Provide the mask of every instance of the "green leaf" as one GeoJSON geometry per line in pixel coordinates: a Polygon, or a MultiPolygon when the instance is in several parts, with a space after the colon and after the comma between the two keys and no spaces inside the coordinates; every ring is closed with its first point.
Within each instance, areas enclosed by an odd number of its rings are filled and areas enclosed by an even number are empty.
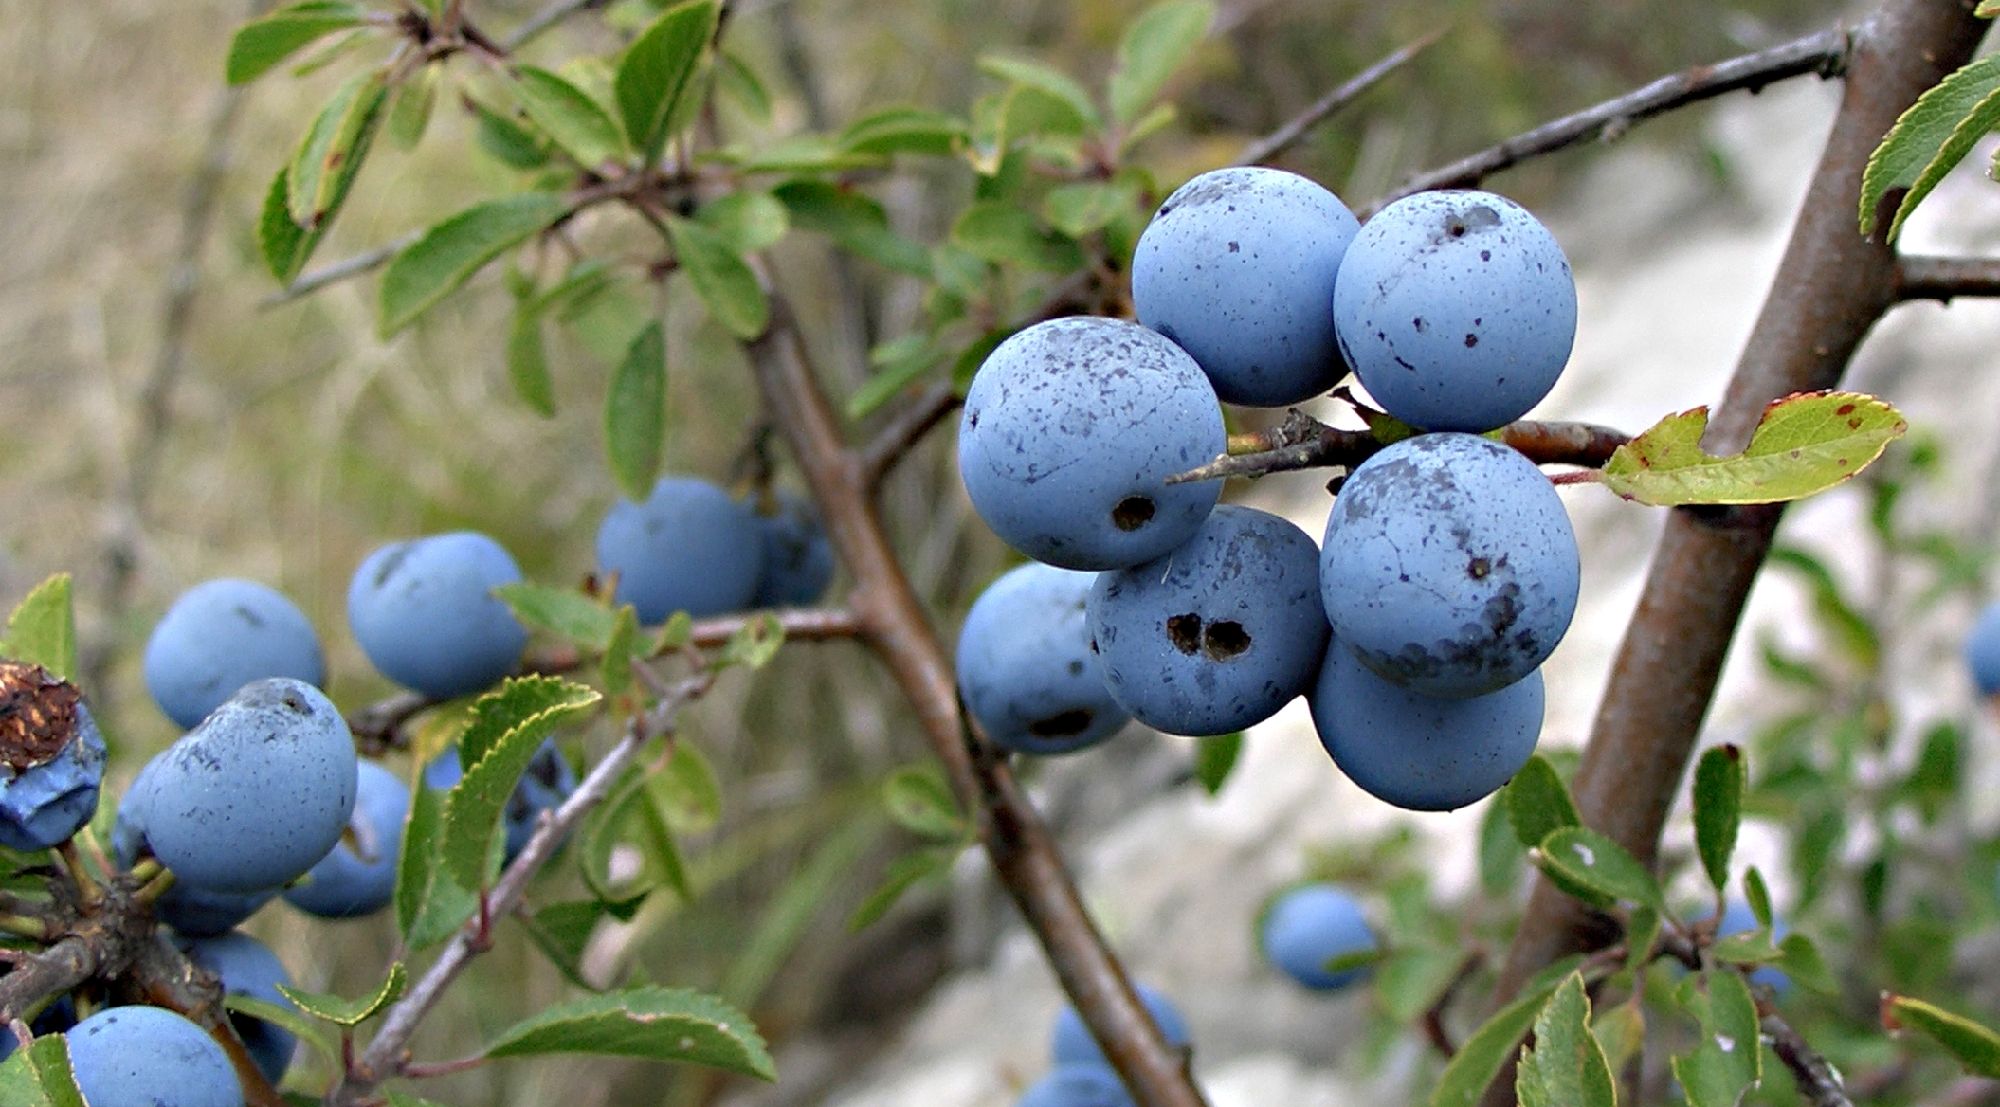
{"type": "Polygon", "coordinates": [[[1988,55],[1959,68],[1924,93],[1903,113],[1871,155],[1863,175],[1859,207],[1861,234],[1873,234],[1880,204],[1891,189],[1908,188],[1892,218],[1887,237],[1893,242],[1910,212],[1967,153],[1979,139],[2000,125],[2000,56],[1988,55]]]}
{"type": "Polygon", "coordinates": [[[1623,498],[1657,506],[1766,503],[1796,500],[1836,486],[1862,470],[1908,427],[1894,406],[1874,397],[1848,391],[1792,394],[1768,406],[1746,449],[1741,454],[1719,458],[1704,452],[1699,441],[1709,421],[1706,407],[1670,416],[1618,449],[1601,472],[1601,481],[1623,498]]]}
{"type": "Polygon", "coordinates": [[[12,1107],[87,1107],[71,1072],[66,1038],[60,1034],[45,1034],[35,1038],[26,1049],[17,1049],[0,1066],[0,1102],[12,1107]]]}
{"type": "Polygon", "coordinates": [[[489,878],[489,859],[500,831],[500,816],[515,787],[545,737],[556,728],[593,710],[602,697],[596,690],[553,676],[512,677],[474,703],[472,719],[459,743],[465,776],[447,795],[439,847],[443,867],[462,888],[483,888],[489,878]]]}
{"type": "Polygon", "coordinates": [[[74,681],[77,674],[77,642],[72,595],[72,576],[67,573],[57,573],[45,579],[20,601],[9,616],[5,638],[5,653],[10,659],[42,667],[61,680],[74,681]]]}
{"type": "Polygon", "coordinates": [[[439,67],[425,67],[396,86],[386,111],[384,129],[393,144],[400,149],[409,150],[418,145],[433,115],[441,71],[439,67]]]}
{"type": "Polygon", "coordinates": [[[1029,213],[1005,201],[980,201],[967,208],[955,222],[951,232],[952,243],[987,261],[997,264],[1014,264],[1056,272],[1068,272],[1082,265],[1082,253],[1073,242],[1044,230],[1029,213]]]}
{"type": "Polygon", "coordinates": [[[716,29],[720,6],[715,0],[692,0],[668,8],[632,42],[618,65],[614,79],[614,95],[628,137],[648,165],[657,160],[669,136],[668,125],[679,100],[685,92],[716,29]]]}
{"type": "Polygon", "coordinates": [[[529,937],[573,984],[594,991],[603,991],[583,978],[580,962],[590,939],[603,919],[614,916],[612,906],[596,899],[550,904],[537,910],[531,918],[522,920],[529,937]]]}
{"type": "Polygon", "coordinates": [[[1915,765],[1899,789],[1901,795],[1915,805],[1926,822],[1933,822],[1951,807],[1958,793],[1962,776],[1961,764],[1964,736],[1956,724],[1942,721],[1933,725],[1926,733],[1915,765]]]}
{"type": "Polygon", "coordinates": [[[911,334],[883,343],[870,352],[870,364],[876,371],[849,398],[845,410],[849,419],[860,419],[873,412],[938,365],[944,355],[926,335],[911,334]]]}
{"type": "Polygon", "coordinates": [[[1774,966],[1785,973],[1790,979],[1811,990],[1825,995],[1836,996],[1840,993],[1840,985],[1821,956],[1815,944],[1803,934],[1790,933],[1779,944],[1780,956],[1773,962],[1774,966]]]}
{"type": "Polygon", "coordinates": [[[1102,119],[1088,92],[1071,77],[1040,62],[997,55],[986,55],[978,59],[978,69],[1012,84],[1033,89],[1062,103],[1084,127],[1094,130],[1102,127],[1102,119]]]}
{"type": "Polygon", "coordinates": [[[961,118],[925,108],[899,106],[879,109],[858,119],[843,129],[838,138],[839,148],[852,153],[878,155],[905,153],[932,155],[949,155],[965,137],[967,126],[961,118]]]}
{"type": "Polygon", "coordinates": [[[1520,1107],[1615,1107],[1617,1097],[1608,1060],[1590,1027],[1591,1008],[1580,972],[1569,976],[1543,1006],[1534,1023],[1534,1047],[1523,1051],[1517,1073],[1516,1089],[1520,1107]]]}
{"type": "Polygon", "coordinates": [[[719,93],[755,123],[768,125],[773,117],[773,105],[770,93],[753,69],[733,52],[725,49],[719,52],[716,69],[719,93]]]}
{"type": "Polygon", "coordinates": [[[1463,950],[1417,948],[1393,950],[1376,964],[1371,978],[1375,994],[1389,1018],[1402,1025],[1413,1022],[1437,1004],[1460,974],[1466,962],[1466,955],[1463,950]]]}
{"type": "Polygon", "coordinates": [[[391,963],[383,983],[371,994],[352,1000],[326,993],[315,992],[280,984],[279,991],[305,1012],[316,1017],[346,1027],[355,1027],[383,1010],[402,995],[408,985],[408,973],[405,964],[399,960],[391,963]]]}
{"type": "Polygon", "coordinates": [[[461,285],[489,261],[554,224],[570,211],[566,198],[551,193],[526,193],[477,204],[427,229],[419,239],[397,254],[389,263],[382,280],[379,300],[380,332],[384,339],[395,335],[461,285]]]}
{"type": "Polygon", "coordinates": [[[1759,871],[1755,866],[1751,866],[1745,872],[1743,879],[1746,903],[1760,927],[1768,930],[1772,926],[1774,915],[1767,886],[1759,871]]]}
{"type": "Polygon", "coordinates": [[[926,249],[890,229],[885,209],[871,198],[852,189],[817,180],[793,180],[775,188],[772,193],[786,205],[797,227],[827,236],[849,252],[890,269],[922,277],[931,275],[931,260],[926,249]]]}
{"type": "Polygon", "coordinates": [[[507,166],[519,170],[533,170],[548,164],[551,158],[550,145],[544,138],[521,124],[511,113],[499,111],[468,98],[477,121],[476,140],[479,146],[507,166]]]}
{"type": "Polygon", "coordinates": [[[1502,797],[1508,818],[1520,843],[1527,848],[1537,847],[1554,830],[1581,825],[1580,817],[1566,786],[1555,768],[1544,756],[1534,755],[1515,775],[1505,788],[1502,797]]]}
{"type": "Polygon", "coordinates": [[[1694,780],[1694,817],[1697,849],[1709,881],[1719,891],[1725,890],[1729,881],[1729,864],[1734,850],[1740,822],[1745,773],[1741,751],[1733,744],[1724,744],[1705,751],[1697,763],[1694,780]]]}
{"type": "Polygon", "coordinates": [[[1109,80],[1108,94],[1113,118],[1122,125],[1131,122],[1143,112],[1203,38],[1215,14],[1214,6],[1204,0],[1173,0],[1153,6],[1132,23],[1118,46],[1116,67],[1109,80]]]}
{"type": "Polygon", "coordinates": [[[609,642],[615,622],[615,615],[602,601],[575,590],[519,581],[494,587],[491,591],[511,609],[518,620],[530,628],[551,632],[566,641],[602,652],[609,642]]]}
{"type": "Polygon", "coordinates": [[[730,193],[701,206],[694,215],[698,221],[713,229],[736,251],[747,254],[768,248],[780,241],[789,230],[790,217],[786,206],[767,191],[743,190],[730,193]]]}
{"type": "Polygon", "coordinates": [[[1478,854],[1480,885],[1489,895],[1497,896],[1509,893],[1517,888],[1519,863],[1525,855],[1525,848],[1515,833],[1504,802],[1488,804],[1481,818],[1478,854]]]}
{"type": "Polygon", "coordinates": [[[1043,200],[1042,212],[1049,225],[1071,238],[1081,238],[1106,226],[1133,208],[1137,201],[1137,188],[1129,182],[1086,182],[1059,186],[1050,190],[1043,200]]]}
{"type": "Polygon", "coordinates": [[[1218,794],[1239,760],[1244,739],[1243,731],[1198,738],[1195,745],[1194,776],[1209,796],[1218,794]]]}
{"type": "Polygon", "coordinates": [[[883,804],[892,820],[902,827],[922,836],[945,841],[963,841],[969,837],[969,825],[959,810],[957,802],[948,786],[936,770],[928,766],[900,768],[885,781],[882,791],[883,804]]]}
{"type": "Polygon", "coordinates": [[[603,651],[601,677],[606,695],[614,699],[623,696],[632,684],[632,662],[645,654],[650,644],[642,636],[636,611],[632,604],[622,604],[614,611],[611,631],[603,651]]]}
{"type": "Polygon", "coordinates": [[[623,157],[626,147],[617,125],[598,103],[582,90],[563,77],[551,71],[523,64],[515,68],[513,86],[528,117],[550,137],[560,148],[585,169],[596,170],[623,157]]]}
{"type": "Polygon", "coordinates": [[[615,370],[607,393],[604,419],[606,448],[610,468],[620,490],[634,501],[643,501],[651,492],[661,463],[665,438],[666,358],[663,326],[656,320],[642,329],[615,370]]]}
{"type": "Polygon", "coordinates": [[[900,857],[890,865],[883,882],[856,908],[847,921],[849,930],[859,931],[880,919],[910,888],[923,881],[940,878],[948,874],[962,846],[934,846],[900,857]]]}
{"type": "Polygon", "coordinates": [[[1891,1030],[1911,1029],[1919,1032],[1950,1052],[1968,1073],[1987,1078],[2000,1078],[2000,1034],[1977,1022],[1932,1004],[1905,996],[1889,996],[1884,1001],[1882,1015],[1885,1028],[1891,1030]]]}
{"type": "Polygon", "coordinates": [[[1589,890],[1610,900],[1628,902],[1664,913],[1664,902],[1660,887],[1650,870],[1614,841],[1585,827],[1571,826],[1552,831],[1540,844],[1535,853],[1537,864],[1552,876],[1589,890]]]}
{"type": "Polygon", "coordinates": [[[532,410],[546,418],[554,416],[556,409],[553,382],[549,367],[541,320],[541,313],[533,301],[524,298],[517,303],[509,331],[505,352],[507,374],[517,396],[532,410]]]}
{"type": "Polygon", "coordinates": [[[1544,1004],[1563,979],[1559,978],[1525,990],[1521,996],[1489,1017],[1460,1047],[1447,1065],[1429,1101],[1429,1107],[1474,1107],[1533,1025],[1544,1004]]]}
{"type": "Polygon", "coordinates": [[[1701,1042],[1689,1053],[1672,1059],[1671,1067],[1691,1107],[1736,1107],[1763,1076],[1760,1026],[1753,999],[1742,977],[1731,971],[1691,975],[1683,981],[1679,998],[1682,1004],[1701,1026],[1701,1042]]]}
{"type": "Polygon", "coordinates": [[[785,639],[784,627],[774,614],[767,612],[751,614],[723,646],[716,663],[721,666],[742,665],[754,671],[762,668],[775,658],[785,639]]]}
{"type": "Polygon", "coordinates": [[[1625,937],[1627,948],[1627,957],[1625,969],[1636,977],[1652,959],[1652,954],[1663,927],[1663,919],[1661,913],[1650,908],[1643,907],[1634,910],[1628,920],[1625,937]]]}
{"type": "Polygon", "coordinates": [[[702,1064],[768,1081],[776,1079],[775,1067],[763,1041],[747,1017],[720,1000],[688,990],[646,986],[584,998],[550,1007],[504,1031],[485,1051],[486,1057],[499,1058],[555,1053],[574,1053],[617,1056],[643,1060],[702,1064]]]}
{"type": "Polygon", "coordinates": [[[478,892],[455,882],[437,854],[442,839],[446,792],[419,786],[412,789],[412,799],[399,857],[394,899],[399,930],[411,950],[423,949],[442,941],[468,919],[478,907],[478,892]]]}
{"type": "Polygon", "coordinates": [[[371,144],[388,91],[384,75],[376,70],[355,75],[342,85],[322,109],[304,135],[290,163],[288,175],[287,209],[293,222],[303,229],[317,228],[329,218],[371,144]]]}
{"type": "Polygon", "coordinates": [[[655,804],[648,786],[648,771],[629,769],[586,823],[578,852],[578,864],[592,894],[612,905],[632,905],[663,885],[670,886],[685,900],[692,895],[678,841],[655,804]],[[614,880],[610,870],[614,849],[628,841],[636,848],[642,862],[638,873],[614,880]]]}
{"type": "Polygon", "coordinates": [[[275,1003],[241,993],[226,993],[223,998],[224,1007],[229,1011],[265,1021],[282,1028],[308,1044],[331,1064],[339,1064],[341,1060],[338,1044],[325,1025],[304,1013],[292,1003],[275,1003]]]}
{"type": "Polygon", "coordinates": [[[722,810],[722,796],[719,782],[712,764],[699,748],[691,743],[683,741],[675,744],[662,772],[652,778],[652,787],[670,822],[683,831],[697,833],[712,829],[719,820],[722,810]]]}
{"type": "Polygon", "coordinates": [[[755,275],[739,253],[720,233],[702,224],[684,219],[670,217],[667,224],[670,241],[680,267],[685,270],[711,316],[739,338],[751,340],[763,332],[769,320],[769,305],[755,275]]]}
{"type": "Polygon", "coordinates": [[[1643,1049],[1646,1027],[1644,1008],[1638,1001],[1618,1004],[1599,1012],[1592,1026],[1592,1031],[1610,1069],[1615,1072],[1620,1071],[1643,1049]]]}
{"type": "Polygon", "coordinates": [[[288,57],[325,35],[365,23],[366,11],[360,5],[332,0],[316,0],[289,6],[239,27],[232,37],[226,63],[226,79],[231,86],[247,83],[267,72],[288,57]]]}

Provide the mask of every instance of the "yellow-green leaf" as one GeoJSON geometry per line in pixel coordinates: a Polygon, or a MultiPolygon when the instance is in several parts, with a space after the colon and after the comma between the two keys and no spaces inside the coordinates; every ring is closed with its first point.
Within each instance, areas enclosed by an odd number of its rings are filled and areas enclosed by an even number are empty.
{"type": "Polygon", "coordinates": [[[59,679],[74,681],[77,670],[77,645],[72,595],[72,579],[69,573],[57,573],[44,580],[16,605],[8,619],[4,653],[10,659],[41,666],[59,679]]]}
{"type": "Polygon", "coordinates": [[[339,0],[312,0],[305,3],[291,5],[242,26],[232,37],[226,64],[226,80],[233,85],[247,83],[273,68],[289,56],[327,34],[363,24],[367,13],[360,5],[339,0]]]}
{"type": "Polygon", "coordinates": [[[1886,1029],[1912,1029],[1918,1031],[1950,1052],[1969,1074],[1990,1078],[2000,1078],[2000,1034],[1980,1023],[1926,1002],[1905,996],[1891,996],[1884,1003],[1881,1012],[1886,1029]]]}
{"type": "Polygon", "coordinates": [[[1617,1097],[1607,1058],[1590,1028],[1591,1007],[1580,972],[1569,976],[1543,1006],[1534,1023],[1534,1046],[1523,1051],[1517,1074],[1516,1090],[1520,1107],[1615,1107],[1617,1097]]]}
{"type": "Polygon", "coordinates": [[[489,858],[500,832],[501,812],[541,744],[554,729],[593,710],[602,697],[595,689],[552,676],[512,677],[474,703],[473,718],[460,742],[464,776],[447,794],[438,848],[442,867],[460,888],[481,888],[487,883],[489,858]]]}
{"type": "Polygon", "coordinates": [[[622,491],[633,500],[643,501],[653,488],[663,454],[665,433],[666,359],[662,325],[656,321],[648,324],[635,338],[614,373],[607,394],[604,419],[607,454],[612,473],[622,491]]]}
{"type": "Polygon", "coordinates": [[[302,139],[288,168],[287,209],[293,222],[305,229],[317,228],[329,218],[371,144],[387,91],[385,76],[378,70],[355,75],[342,85],[320,111],[302,139]]]}
{"type": "Polygon", "coordinates": [[[87,1107],[71,1072],[66,1038],[60,1034],[46,1034],[35,1038],[28,1048],[14,1051],[0,1066],[0,1102],[12,1107],[87,1107]]]}
{"type": "Polygon", "coordinates": [[[1113,118],[1122,125],[1138,118],[1203,37],[1215,14],[1214,5],[1203,0],[1171,0],[1151,7],[1130,25],[1117,50],[1117,66],[1110,77],[1108,93],[1113,118]]]}
{"type": "Polygon", "coordinates": [[[408,984],[408,974],[404,963],[400,960],[391,962],[384,981],[370,994],[351,1000],[331,994],[311,991],[282,984],[278,985],[279,991],[303,1011],[318,1018],[347,1027],[356,1026],[384,1009],[402,995],[408,984]]]}
{"type": "Polygon", "coordinates": [[[1908,427],[1895,407],[1876,397],[1850,392],[1797,393],[1769,405],[1744,452],[1722,458],[1704,452],[1699,441],[1708,424],[1707,408],[1697,408],[1668,417],[1617,450],[1601,473],[1602,482],[1624,498],[1657,506],[1766,503],[1795,500],[1832,488],[1860,472],[1908,427]]]}
{"type": "Polygon", "coordinates": [[[1864,170],[1858,217],[1862,234],[1872,234],[1882,199],[1894,188],[1908,188],[1892,218],[1888,236],[1893,242],[1908,214],[1969,151],[1973,144],[2000,123],[2000,55],[1987,55],[1956,70],[1926,92],[1902,114],[1872,154],[1864,170]]]}
{"type": "Polygon", "coordinates": [[[554,1053],[597,1054],[654,1061],[704,1064],[768,1081],[776,1079],[775,1067],[760,1035],[745,1015],[718,999],[683,989],[643,986],[552,1006],[504,1031],[485,1051],[485,1057],[498,1058],[554,1053]]]}
{"type": "Polygon", "coordinates": [[[622,158],[625,143],[616,123],[588,94],[560,75],[538,67],[523,65],[515,70],[514,89],[530,119],[581,166],[592,170],[622,158]]]}

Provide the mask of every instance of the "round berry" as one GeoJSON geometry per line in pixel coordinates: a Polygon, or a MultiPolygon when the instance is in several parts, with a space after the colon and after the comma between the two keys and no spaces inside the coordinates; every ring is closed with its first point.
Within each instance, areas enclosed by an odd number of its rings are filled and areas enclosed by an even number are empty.
{"type": "MultiPolygon", "coordinates": [[[[179,943],[191,962],[217,976],[226,995],[241,995],[287,1008],[296,1006],[279,990],[279,985],[294,987],[294,981],[277,956],[260,941],[239,931],[211,937],[184,939],[179,943]]],[[[230,1012],[231,1022],[264,1077],[274,1084],[281,1081],[292,1060],[297,1040],[291,1032],[276,1024],[238,1012],[230,1012]]]]}
{"type": "Polygon", "coordinates": [[[368,556],[354,574],[347,596],[349,621],[356,640],[375,668],[394,681],[433,699],[448,699],[486,690],[514,670],[526,642],[526,633],[504,602],[492,594],[494,587],[519,581],[522,575],[510,554],[492,538],[475,532],[457,532],[419,538],[384,546],[368,556]]]}
{"type": "Polygon", "coordinates": [[[91,1107],[150,1107],[157,1104],[172,1104],[176,1107],[244,1107],[242,1090],[233,1068],[219,1044],[194,1023],[172,1011],[150,1006],[124,1006],[102,1009],[66,1032],[71,1069],[77,1086],[91,1107]]]}
{"type": "Polygon", "coordinates": [[[1358,902],[1349,890],[1331,883],[1309,883],[1286,890],[1271,903],[1260,923],[1261,947],[1270,963],[1305,988],[1316,990],[1338,990],[1356,982],[1368,975],[1365,965],[1334,970],[1328,967],[1337,960],[1373,951],[1378,945],[1358,902]]]}
{"type": "Polygon", "coordinates": [[[2000,692],[2000,601],[1983,608],[1964,644],[1963,654],[1977,690],[1983,696],[1992,696],[2000,692]]]}
{"type": "Polygon", "coordinates": [[[354,918],[370,915],[387,905],[393,896],[396,870],[411,799],[410,789],[399,775],[372,761],[362,761],[358,767],[356,803],[348,831],[327,855],[314,864],[304,880],[283,892],[286,900],[300,910],[323,918],[354,918]]]}
{"type": "Polygon", "coordinates": [[[311,623],[300,609],[278,591],[255,581],[225,578],[206,581],[183,592],[153,628],[143,654],[143,675],[150,693],[162,711],[182,729],[191,728],[244,684],[267,677],[288,677],[316,685],[325,683],[322,649],[311,623]]]}
{"type": "Polygon", "coordinates": [[[616,601],[633,605],[642,624],[659,624],[679,610],[697,617],[740,611],[752,605],[763,572],[766,538],[753,510],[714,485],[695,478],[667,477],[659,480],[643,504],[621,498],[602,521],[595,540],[599,570],[617,574],[616,601]]]}
{"type": "Polygon", "coordinates": [[[1096,575],[1030,563],[1007,572],[986,589],[973,604],[958,638],[955,663],[960,691],[967,709],[989,738],[1010,750],[1053,755],[1083,748],[1116,733],[1131,717],[1106,690],[1098,658],[1091,647],[1086,617],[1087,598],[1096,575]]]}

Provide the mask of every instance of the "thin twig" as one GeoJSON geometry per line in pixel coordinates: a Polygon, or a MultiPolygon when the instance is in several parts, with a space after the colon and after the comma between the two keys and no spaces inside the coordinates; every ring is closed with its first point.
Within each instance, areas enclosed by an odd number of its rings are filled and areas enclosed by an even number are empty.
{"type": "MultiPolygon", "coordinates": [[[[1166,479],[1169,484],[1237,477],[1257,477],[1277,472],[1316,467],[1342,466],[1352,468],[1388,445],[1369,430],[1331,428],[1293,408],[1277,427],[1244,437],[1246,449],[1219,457],[1211,462],[1166,479]]],[[[1628,435],[1613,429],[1583,423],[1521,421],[1501,429],[1501,441],[1538,464],[1563,464],[1595,468],[1603,466],[1617,448],[1630,440],[1628,435]]]]}
{"type": "Polygon", "coordinates": [[[1758,90],[1774,82],[1810,73],[1829,78],[1843,72],[1851,47],[1849,30],[1834,28],[1803,36],[1780,45],[1662,77],[1626,94],[1541,125],[1440,168],[1419,174],[1356,214],[1363,217],[1400,196],[1432,189],[1474,187],[1488,176],[1532,158],[1592,139],[1616,137],[1632,124],[1678,108],[1739,90],[1758,90]]]}
{"type": "Polygon", "coordinates": [[[1261,165],[1271,162],[1300,142],[1315,128],[1387,77],[1408,64],[1443,37],[1449,30],[1449,26],[1438,29],[1392,52],[1335,88],[1264,136],[1249,143],[1237,154],[1236,165],[1261,165]]]}
{"type": "Polygon", "coordinates": [[[514,29],[502,42],[506,52],[511,53],[517,51],[550,29],[574,15],[587,10],[603,7],[608,0],[555,0],[514,29]]]}
{"type": "Polygon", "coordinates": [[[360,252],[347,258],[331,263],[302,275],[283,288],[260,301],[259,308],[270,308],[304,297],[324,287],[368,273],[385,264],[399,252],[419,238],[422,232],[410,232],[390,242],[360,252]]]}
{"type": "Polygon", "coordinates": [[[1811,1107],[1854,1107],[1838,1071],[1802,1037],[1765,997],[1759,997],[1760,1025],[1774,1052],[1790,1073],[1801,1097],[1811,1107]]]}
{"type": "MultiPolygon", "coordinates": [[[[584,817],[606,799],[648,740],[671,730],[677,711],[713,686],[715,671],[707,669],[678,683],[642,718],[634,720],[621,740],[594,765],[569,797],[544,818],[486,897],[486,917],[497,918],[510,914],[523,898],[528,885],[584,817]]],[[[379,1031],[326,1097],[328,1107],[352,1107],[369,1095],[382,1081],[400,1074],[408,1061],[407,1047],[415,1030],[470,962],[491,945],[474,919],[456,933],[433,964],[385,1014],[379,1031]]]]}
{"type": "Polygon", "coordinates": [[[1931,300],[1946,301],[1960,297],[1990,298],[2000,296],[2000,259],[1903,256],[1898,259],[1897,296],[1899,300],[1931,300]]]}
{"type": "Polygon", "coordinates": [[[934,428],[956,410],[963,402],[954,385],[948,381],[934,385],[895,414],[864,449],[862,459],[865,483],[872,489],[878,486],[891,468],[934,428]]]}

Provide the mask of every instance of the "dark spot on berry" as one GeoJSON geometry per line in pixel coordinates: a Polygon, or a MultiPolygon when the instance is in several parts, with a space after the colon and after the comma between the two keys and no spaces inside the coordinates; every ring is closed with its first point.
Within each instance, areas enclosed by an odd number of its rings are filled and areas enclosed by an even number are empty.
{"type": "Polygon", "coordinates": [[[1474,557],[1469,561],[1467,571],[1470,578],[1476,580],[1481,580],[1489,576],[1492,570],[1492,566],[1489,560],[1483,557],[1474,557]]]}
{"type": "Polygon", "coordinates": [[[1202,640],[1202,621],[1197,614],[1189,613],[1168,617],[1166,624],[1168,637],[1177,650],[1185,654],[1192,655],[1201,650],[1202,640]]]}
{"type": "Polygon", "coordinates": [[[1086,709],[1075,709],[1034,721],[1027,727],[1028,731],[1037,737],[1056,738],[1073,736],[1084,732],[1091,724],[1094,718],[1093,713],[1086,709]]]}
{"type": "Polygon", "coordinates": [[[1115,526],[1121,531],[1130,532],[1136,531],[1152,520],[1156,512],[1156,507],[1151,497],[1139,496],[1130,496],[1120,501],[1114,508],[1111,514],[1115,526]]]}
{"type": "Polygon", "coordinates": [[[1250,648],[1251,638],[1240,623],[1232,621],[1219,621],[1208,624],[1203,633],[1203,650],[1212,660],[1227,661],[1242,655],[1250,648]]]}
{"type": "Polygon", "coordinates": [[[1477,347],[1478,342],[1478,337],[1474,334],[1469,333],[1464,336],[1464,347],[1469,348],[1477,347]]]}

